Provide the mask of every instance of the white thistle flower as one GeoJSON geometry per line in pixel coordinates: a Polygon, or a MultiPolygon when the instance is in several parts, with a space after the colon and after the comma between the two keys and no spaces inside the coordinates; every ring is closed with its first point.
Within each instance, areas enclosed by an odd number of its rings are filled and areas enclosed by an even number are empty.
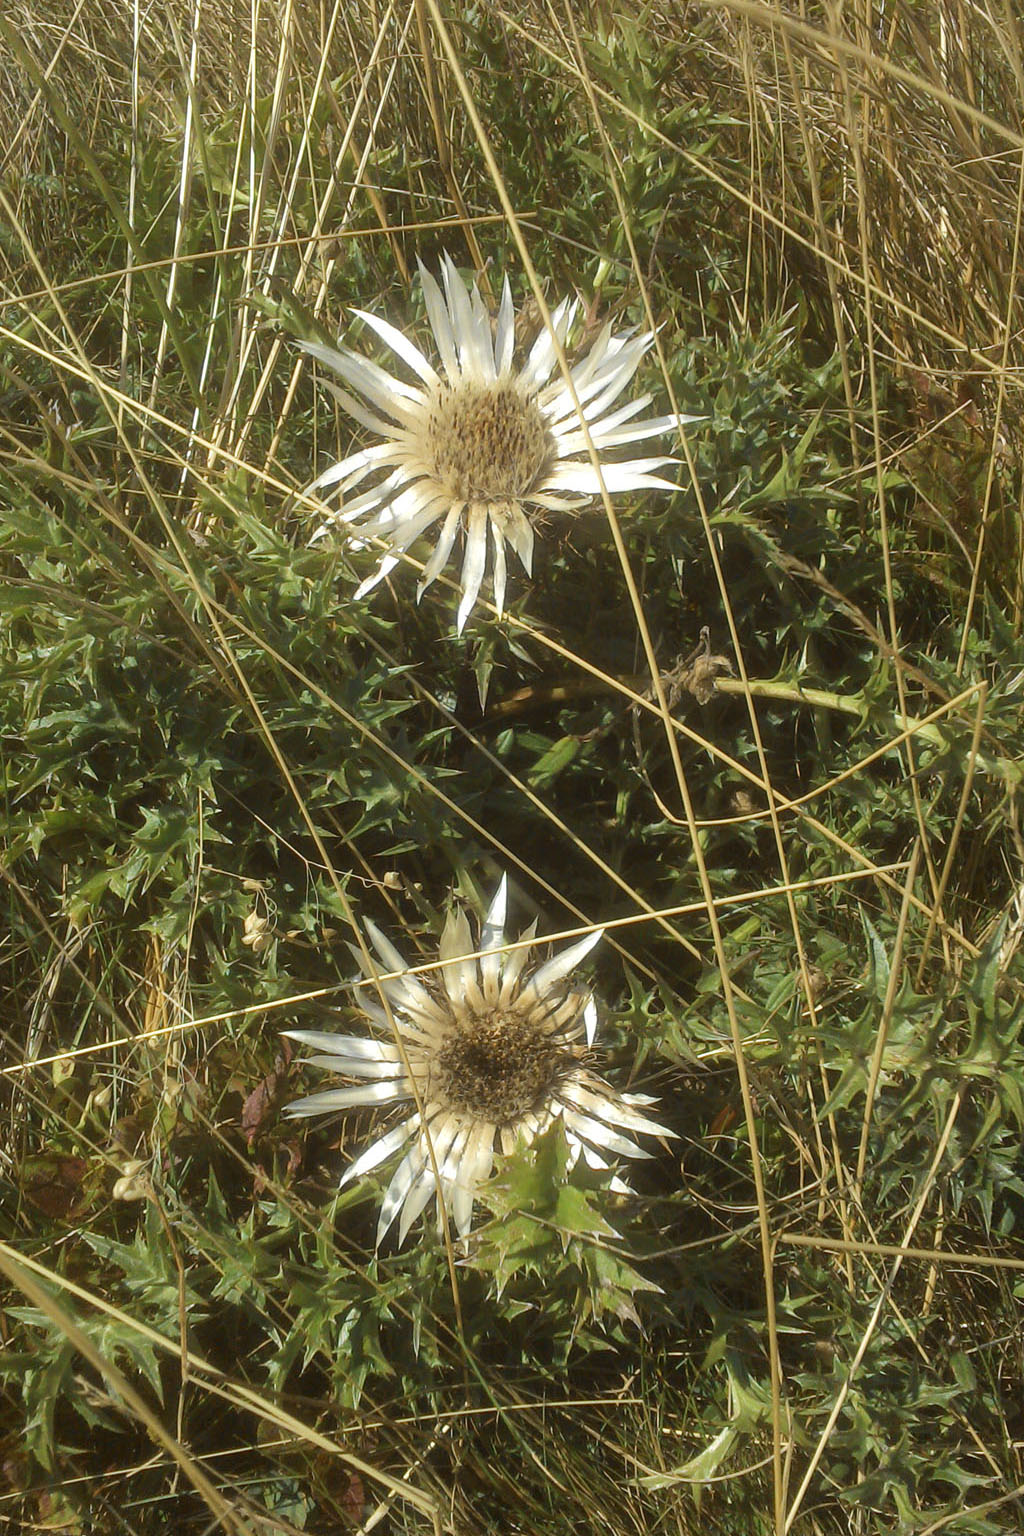
{"type": "MultiPolygon", "coordinates": [[[[292,1116],[308,1116],[356,1106],[414,1104],[413,1112],[379,1137],[350,1164],[341,1181],[346,1184],[405,1150],[382,1202],[376,1238],[378,1246],[398,1217],[400,1243],[441,1186],[445,1207],[460,1237],[469,1234],[476,1191],[491,1173],[495,1150],[509,1155],[520,1141],[530,1143],[560,1117],[569,1148],[570,1167],[581,1157],[592,1168],[608,1170],[611,1157],[649,1157],[625,1132],[671,1136],[675,1134],[641,1112],[656,1101],[643,1094],[618,1093],[587,1067],[598,1019],[592,994],[567,978],[603,934],[598,930],[542,963],[530,962],[536,924],[520,936],[520,947],[505,950],[506,881],[503,877],[485,918],[476,957],[468,920],[460,909],[449,914],[441,937],[438,970],[420,978],[409,972],[406,960],[370,920],[364,925],[378,957],[392,976],[381,981],[408,1063],[408,1074],[383,1007],[371,998],[361,997],[358,1007],[386,1038],[341,1035],[322,1031],[290,1030],[283,1033],[324,1053],[309,1058],[311,1063],[356,1080],[356,1085],[324,1090],[286,1106],[292,1116]]],[[[628,1186],[613,1174],[611,1189],[628,1193],[628,1186]]]]}
{"type": "MultiPolygon", "coordinates": [[[[573,395],[561,375],[551,380],[558,358],[552,334],[542,329],[521,368],[514,368],[515,314],[507,276],[494,328],[476,284],[465,285],[448,256],[441,261],[444,293],[420,262],[420,278],[442,374],[407,336],[376,314],[353,310],[392,350],[418,381],[411,385],[349,349],[303,342],[303,349],[342,378],[348,389],[327,385],[346,413],[381,439],[326,469],[308,488],[308,495],[328,491],[341,497],[341,509],[315,532],[316,539],[338,524],[352,530],[349,541],[357,547],[375,539],[385,546],[379,566],[354,594],[361,598],[388,574],[414,542],[439,520],[442,527],[417,589],[417,601],[446,565],[460,530],[464,537],[457,629],[460,634],[477,599],[485,573],[490,529],[494,602],[500,615],[506,597],[506,542],[531,573],[536,513],[575,511],[601,492],[573,395]]],[[[574,390],[601,466],[601,476],[608,493],[676,486],[652,472],[677,461],[667,457],[610,459],[607,452],[661,434],[696,417],[670,415],[636,421],[653,397],[649,393],[612,410],[652,343],[654,333],[613,335],[608,323],[571,371],[574,390]]],[[[578,301],[563,299],[552,312],[553,331],[563,346],[578,311],[578,301]]]]}

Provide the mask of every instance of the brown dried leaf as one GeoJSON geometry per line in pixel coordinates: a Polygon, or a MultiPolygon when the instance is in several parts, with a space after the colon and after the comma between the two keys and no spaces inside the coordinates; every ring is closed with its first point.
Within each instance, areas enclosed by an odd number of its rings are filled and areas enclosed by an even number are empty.
{"type": "Polygon", "coordinates": [[[88,1194],[85,1183],[90,1170],[90,1163],[84,1158],[58,1154],[45,1154],[28,1160],[23,1173],[22,1187],[26,1198],[47,1216],[58,1219],[68,1219],[88,1194]]]}
{"type": "Polygon", "coordinates": [[[266,1119],[276,1107],[280,1094],[281,1085],[292,1055],[290,1046],[286,1041],[283,1050],[276,1060],[274,1067],[248,1095],[244,1100],[240,1121],[247,1145],[251,1149],[266,1119]]]}

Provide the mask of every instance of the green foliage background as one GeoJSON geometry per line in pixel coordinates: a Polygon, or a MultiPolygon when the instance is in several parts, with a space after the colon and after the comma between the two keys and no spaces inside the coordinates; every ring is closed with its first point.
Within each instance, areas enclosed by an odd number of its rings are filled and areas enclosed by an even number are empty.
{"type": "Polygon", "coordinates": [[[296,7],[167,4],[138,18],[111,0],[18,1],[0,19],[0,775],[3,793],[0,1525],[21,1532],[458,1532],[989,1533],[1020,1530],[1024,887],[1019,812],[1024,590],[1018,270],[1024,69],[1012,7],[767,5],[296,7]],[[318,333],[378,354],[353,304],[427,337],[415,268],[445,252],[530,311],[529,287],[501,190],[550,300],[577,287],[592,321],[659,327],[641,388],[702,418],[678,445],[677,493],[624,498],[616,509],[636,602],[601,508],[541,528],[533,581],[516,572],[504,622],[482,605],[458,639],[450,581],[415,602],[413,570],[352,603],[375,554],[307,542],[316,517],[301,488],[361,439],[329,405],[293,341],[318,333]],[[278,1112],[309,1083],[277,1032],[347,1008],[353,924],[372,917],[410,957],[431,959],[450,898],[478,908],[507,869],[516,916],[550,934],[610,924],[594,963],[607,1076],[654,1094],[679,1139],[637,1170],[631,1201],[566,1165],[558,1137],[498,1167],[469,1256],[454,1265],[429,1226],[398,1252],[372,1249],[379,1185],[336,1186],[369,1118],[297,1126],[278,1112]],[[706,632],[719,677],[710,697],[673,685],[706,632]],[[656,702],[645,639],[669,697],[656,702]]]}

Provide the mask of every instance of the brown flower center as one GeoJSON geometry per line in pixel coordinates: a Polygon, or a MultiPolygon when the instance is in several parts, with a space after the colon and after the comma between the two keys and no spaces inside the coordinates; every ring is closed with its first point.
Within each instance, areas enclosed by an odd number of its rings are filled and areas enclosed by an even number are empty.
{"type": "Polygon", "coordinates": [[[435,1079],[430,1086],[430,1097],[436,1096],[458,1113],[497,1125],[509,1125],[540,1106],[552,1096],[562,1075],[566,1054],[564,1046],[519,1014],[496,1011],[463,1019],[441,1043],[434,1065],[435,1079]]]}
{"type": "Polygon", "coordinates": [[[453,388],[444,385],[434,401],[427,424],[426,439],[427,454],[437,481],[454,500],[497,502],[515,500],[530,493],[552,459],[554,440],[535,401],[514,384],[497,382],[492,384],[466,384],[453,388]]]}

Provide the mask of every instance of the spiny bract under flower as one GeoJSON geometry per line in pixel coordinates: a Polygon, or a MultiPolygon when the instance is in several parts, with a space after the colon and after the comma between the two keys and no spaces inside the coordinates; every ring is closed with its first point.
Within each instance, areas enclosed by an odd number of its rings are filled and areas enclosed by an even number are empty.
{"type": "MultiPolygon", "coordinates": [[[[503,877],[484,920],[476,955],[468,921],[461,909],[450,913],[440,940],[440,968],[421,979],[410,973],[402,955],[370,921],[365,926],[377,955],[392,976],[379,982],[403,1045],[400,1052],[382,1004],[362,996],[358,1007],[387,1038],[382,1039],[303,1030],[284,1031],[289,1037],[326,1053],[310,1057],[311,1063],[361,1082],[303,1097],[286,1108],[290,1115],[307,1116],[350,1107],[420,1102],[419,1107],[368,1147],[347,1169],[341,1183],[354,1179],[405,1149],[383,1201],[377,1232],[378,1245],[398,1216],[400,1243],[437,1191],[438,1178],[446,1208],[459,1235],[468,1235],[477,1188],[490,1175],[495,1150],[510,1154],[520,1138],[527,1144],[561,1117],[573,1165],[581,1155],[589,1166],[607,1170],[610,1156],[649,1156],[625,1133],[674,1134],[640,1111],[656,1101],[642,1094],[619,1094],[585,1066],[598,1022],[591,992],[572,986],[568,975],[602,936],[597,930],[548,960],[531,963],[535,924],[520,937],[517,947],[505,949],[506,881],[503,877]]],[[[613,1175],[611,1188],[628,1193],[624,1181],[613,1175]]]]}
{"type": "MultiPolygon", "coordinates": [[[[507,277],[494,327],[475,282],[466,287],[448,256],[442,262],[443,291],[420,263],[421,284],[443,376],[409,338],[381,317],[355,310],[419,380],[411,385],[349,349],[300,342],[303,349],[340,376],[361,399],[332,383],[327,386],[348,415],[382,439],[331,466],[309,486],[309,494],[327,491],[342,497],[341,509],[313,535],[315,539],[339,524],[351,529],[353,545],[379,540],[385,552],[375,572],[357,588],[357,599],[369,591],[398,564],[404,552],[437,521],[443,520],[437,543],[424,568],[417,597],[436,579],[448,560],[460,530],[465,534],[457,628],[460,633],[477,599],[485,573],[489,528],[493,550],[493,592],[499,614],[504,609],[507,542],[529,575],[532,567],[535,512],[576,510],[600,493],[600,481],[588,454],[581,413],[601,464],[601,477],[609,493],[675,485],[652,472],[676,461],[669,458],[608,459],[607,451],[659,435],[696,417],[671,415],[635,421],[652,398],[649,394],[611,410],[653,341],[653,334],[613,333],[607,324],[571,371],[572,391],[561,376],[550,382],[558,358],[555,339],[542,329],[521,369],[514,369],[515,315],[507,277]]],[[[553,333],[563,346],[579,306],[565,298],[552,312],[553,333]]]]}

